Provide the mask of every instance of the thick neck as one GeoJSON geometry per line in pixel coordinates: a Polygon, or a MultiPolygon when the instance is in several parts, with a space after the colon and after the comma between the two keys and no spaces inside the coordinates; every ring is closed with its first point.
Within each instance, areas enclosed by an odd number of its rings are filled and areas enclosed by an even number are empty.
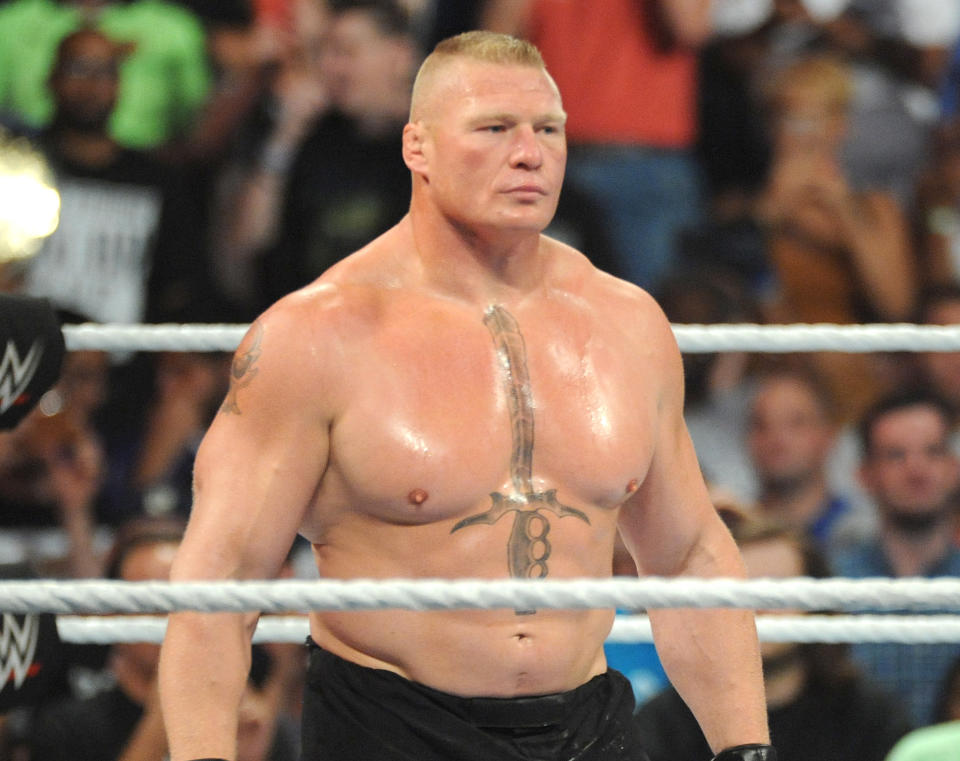
{"type": "Polygon", "coordinates": [[[419,199],[415,187],[409,218],[412,242],[422,267],[424,282],[430,287],[454,297],[485,304],[521,298],[528,293],[543,287],[547,264],[542,247],[540,231],[467,228],[446,217],[433,205],[419,199]]]}

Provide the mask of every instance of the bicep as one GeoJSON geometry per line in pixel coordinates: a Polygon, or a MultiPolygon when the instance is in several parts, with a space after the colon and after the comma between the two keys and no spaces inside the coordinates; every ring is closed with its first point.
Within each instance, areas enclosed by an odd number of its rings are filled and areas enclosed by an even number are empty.
{"type": "Polygon", "coordinates": [[[313,402],[304,389],[311,386],[291,365],[281,342],[271,347],[269,334],[254,362],[248,353],[245,373],[237,371],[244,368],[243,344],[235,360],[231,388],[221,409],[205,435],[197,455],[194,470],[194,501],[188,528],[173,572],[177,578],[265,578],[274,575],[281,565],[312,502],[326,464],[328,447],[327,426],[321,404],[313,402]]]}
{"type": "Polygon", "coordinates": [[[675,575],[686,567],[689,556],[702,540],[705,530],[717,518],[684,425],[666,424],[667,430],[660,435],[653,458],[643,484],[625,505],[621,513],[619,525],[624,541],[634,558],[641,574],[658,575],[675,575]]]}
{"type": "Polygon", "coordinates": [[[671,336],[661,359],[663,386],[653,422],[653,450],[648,469],[638,490],[622,508],[619,524],[620,532],[642,574],[673,575],[683,568],[689,555],[702,541],[705,528],[710,528],[717,517],[712,505],[683,416],[683,371],[679,353],[671,336]]]}

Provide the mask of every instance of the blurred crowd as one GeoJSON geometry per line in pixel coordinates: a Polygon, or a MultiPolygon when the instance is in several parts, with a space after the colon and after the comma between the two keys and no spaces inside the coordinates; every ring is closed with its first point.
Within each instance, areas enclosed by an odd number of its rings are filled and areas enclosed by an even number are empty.
{"type": "MultiPolygon", "coordinates": [[[[410,178],[399,147],[413,74],[438,40],[475,27],[508,32],[536,42],[564,98],[569,149],[567,179],[550,234],[578,247],[600,267],[651,291],[674,323],[960,323],[960,0],[0,0],[0,145],[25,142],[49,166],[60,197],[59,225],[30,258],[0,260],[0,290],[48,297],[65,323],[250,322],[273,301],[307,283],[398,221],[409,204],[410,178]]],[[[960,576],[960,353],[815,353],[776,355],[686,354],[687,420],[705,474],[755,576],[960,576]]],[[[0,437],[0,564],[58,578],[163,578],[190,507],[192,456],[227,390],[230,357],[221,353],[70,352],[59,382],[22,426],[0,437]]],[[[883,760],[902,736],[895,759],[943,759],[920,728],[951,729],[960,748],[960,645],[863,644],[854,646],[764,646],[764,661],[774,738],[783,759],[883,760]]],[[[156,649],[138,645],[71,648],[52,696],[37,713],[4,716],[0,759],[74,759],[163,759],[164,752],[155,691],[156,649]],[[77,745],[87,734],[103,744],[77,745]]],[[[298,650],[260,648],[250,678],[249,738],[240,744],[250,761],[295,759],[298,650]]],[[[649,652],[638,646],[609,655],[633,680],[652,760],[709,758],[695,726],[649,652]]],[[[309,548],[294,547],[287,572],[310,575],[309,548]]]]}

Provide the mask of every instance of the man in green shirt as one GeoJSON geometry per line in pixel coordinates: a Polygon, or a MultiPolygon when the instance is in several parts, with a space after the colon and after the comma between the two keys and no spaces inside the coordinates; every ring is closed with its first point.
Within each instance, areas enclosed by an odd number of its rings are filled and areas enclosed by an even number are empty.
{"type": "Polygon", "coordinates": [[[211,72],[207,56],[205,31],[197,18],[188,10],[165,0],[134,0],[130,2],[104,2],[100,0],[15,0],[0,8],[0,112],[7,111],[30,127],[44,127],[52,117],[53,103],[47,84],[57,45],[64,36],[88,24],[115,40],[130,43],[131,50],[122,67],[119,98],[110,126],[111,135],[125,147],[148,149],[164,143],[188,127],[207,98],[211,84],[211,72]]]}

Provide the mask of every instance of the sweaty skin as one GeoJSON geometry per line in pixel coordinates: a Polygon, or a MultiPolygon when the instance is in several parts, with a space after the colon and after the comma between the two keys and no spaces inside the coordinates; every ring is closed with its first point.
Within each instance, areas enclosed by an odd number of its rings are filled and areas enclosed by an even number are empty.
{"type": "MultiPolygon", "coordinates": [[[[643,301],[615,280],[597,272],[578,254],[544,237],[542,245],[556,260],[556,279],[542,304],[477,310],[410,287],[388,290],[320,285],[316,297],[322,301],[339,291],[338,306],[345,310],[344,290],[361,302],[342,318],[349,324],[351,356],[363,358],[364,372],[351,375],[349,414],[330,429],[331,452],[313,515],[303,530],[313,543],[320,573],[326,577],[555,577],[608,576],[619,508],[626,498],[623,485],[644,474],[650,455],[649,419],[634,398],[642,386],[610,384],[603,380],[631,365],[639,378],[652,350],[612,318],[612,308],[637,310],[643,301]],[[606,318],[590,305],[596,299],[612,303],[606,318]],[[419,504],[411,495],[430,494],[419,504]]],[[[392,670],[413,679],[456,694],[505,696],[572,689],[606,668],[601,647],[612,621],[612,611],[502,611],[324,613],[313,615],[312,635],[323,647],[364,665],[392,670]]],[[[349,277],[345,267],[330,274],[329,282],[349,277]]],[[[263,345],[270,351],[269,327],[263,345]]],[[[375,246],[362,256],[378,256],[375,246]]],[[[394,234],[402,240],[404,224],[394,234]]]]}
{"type": "MultiPolygon", "coordinates": [[[[248,579],[274,576],[298,532],[310,541],[323,578],[609,578],[618,529],[642,575],[743,576],[739,553],[711,504],[683,418],[683,379],[680,355],[666,317],[645,292],[595,269],[583,254],[542,234],[556,208],[566,157],[562,106],[553,81],[539,68],[458,59],[432,75],[428,89],[414,96],[413,118],[404,130],[404,157],[414,177],[410,212],[396,226],[260,316],[238,348],[229,406],[215,418],[196,456],[194,508],[171,579],[248,579]]],[[[384,669],[456,695],[506,697],[572,690],[606,669],[602,646],[615,614],[612,610],[501,610],[311,612],[311,637],[326,650],[363,666],[384,669]]],[[[693,709],[714,749],[768,739],[755,631],[748,611],[663,611],[650,613],[666,672],[693,709]]],[[[173,761],[204,757],[231,757],[256,614],[171,615],[161,665],[161,686],[173,761]]]]}

